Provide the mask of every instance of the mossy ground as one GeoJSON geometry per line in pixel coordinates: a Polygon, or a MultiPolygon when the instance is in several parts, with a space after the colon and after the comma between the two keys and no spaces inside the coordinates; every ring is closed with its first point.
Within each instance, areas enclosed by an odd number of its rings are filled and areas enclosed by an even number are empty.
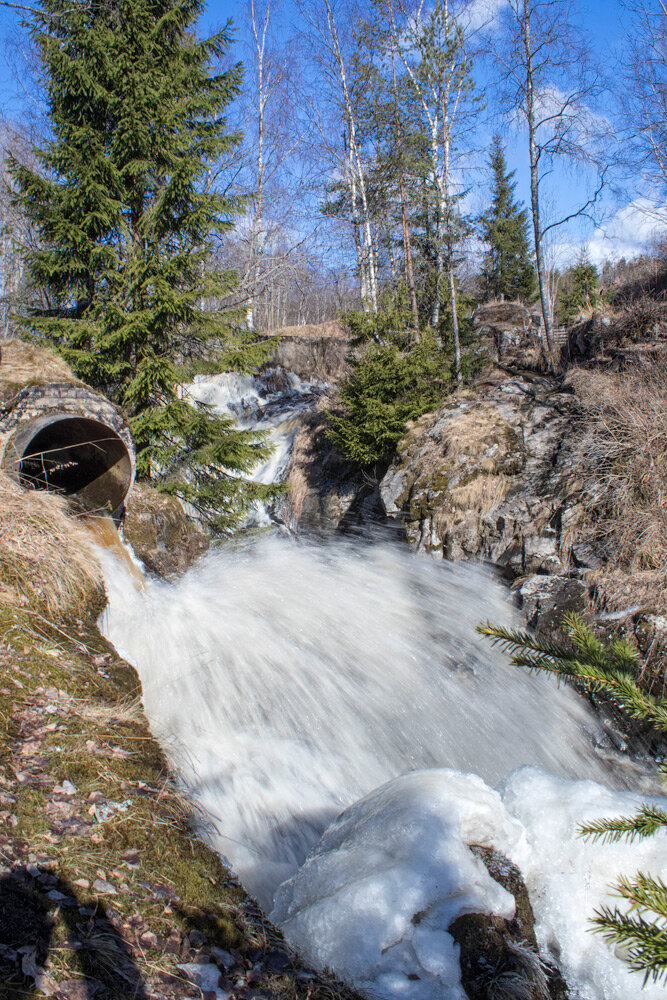
{"type": "Polygon", "coordinates": [[[220,969],[219,996],[281,998],[323,998],[346,993],[334,980],[303,970],[277,933],[220,860],[196,835],[197,818],[179,790],[141,711],[139,678],[91,624],[80,623],[61,629],[41,623],[26,611],[10,607],[0,609],[0,997],[10,1000],[48,995],[58,998],[188,997],[213,998],[209,981],[194,985],[191,974],[213,963],[220,969]]]}

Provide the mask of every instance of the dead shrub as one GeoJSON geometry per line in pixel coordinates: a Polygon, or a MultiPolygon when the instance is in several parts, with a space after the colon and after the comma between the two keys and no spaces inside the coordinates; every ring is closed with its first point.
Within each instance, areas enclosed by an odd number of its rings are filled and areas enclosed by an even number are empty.
{"type": "Polygon", "coordinates": [[[655,298],[648,294],[644,294],[631,300],[624,306],[623,310],[614,317],[614,329],[619,339],[627,338],[633,340],[639,340],[655,336],[667,321],[667,302],[655,298]]]}
{"type": "Polygon", "coordinates": [[[604,546],[610,566],[632,570],[661,570],[667,563],[667,357],[663,356],[655,360],[644,359],[631,370],[615,373],[576,369],[567,376],[579,399],[585,416],[584,428],[575,448],[575,460],[584,483],[584,495],[589,525],[604,546]]]}
{"type": "Polygon", "coordinates": [[[68,515],[65,498],[43,491],[25,491],[0,471],[0,586],[3,603],[34,611],[55,623],[73,621],[102,606],[104,598],[102,574],[93,552],[92,538],[84,526],[68,515]]]}

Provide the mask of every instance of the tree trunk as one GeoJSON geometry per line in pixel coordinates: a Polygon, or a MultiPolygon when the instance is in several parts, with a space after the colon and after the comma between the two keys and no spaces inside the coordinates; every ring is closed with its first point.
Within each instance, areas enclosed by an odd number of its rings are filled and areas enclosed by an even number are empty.
{"type": "Polygon", "coordinates": [[[548,292],[548,275],[545,266],[540,215],[538,166],[539,156],[536,144],[536,131],[534,111],[533,71],[530,26],[530,13],[527,0],[524,0],[522,30],[526,61],[526,111],[529,139],[531,206],[535,247],[536,263],[543,321],[543,346],[546,356],[550,356],[552,344],[552,331],[551,308],[548,292]]]}

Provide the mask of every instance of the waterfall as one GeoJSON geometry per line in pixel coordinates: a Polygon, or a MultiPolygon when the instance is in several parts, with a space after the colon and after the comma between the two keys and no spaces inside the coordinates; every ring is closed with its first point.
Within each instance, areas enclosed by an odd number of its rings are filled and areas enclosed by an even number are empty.
{"type": "MultiPolygon", "coordinates": [[[[639,984],[602,941],[586,932],[586,921],[619,869],[619,847],[583,846],[576,829],[586,802],[596,803],[598,816],[634,808],[634,798],[608,789],[654,789],[653,779],[628,758],[608,753],[600,723],[585,701],[568,687],[509,666],[506,655],[475,634],[479,621],[519,624],[505,585],[483,566],[447,563],[378,538],[313,541],[268,532],[214,549],[175,584],[150,579],[140,594],[130,582],[130,570],[102,551],[109,604],[103,620],[103,632],[139,671],[148,718],[189,791],[208,817],[207,836],[269,913],[279,893],[275,913],[293,945],[381,1000],[453,1000],[462,997],[455,946],[438,920],[452,903],[428,895],[448,884],[454,899],[465,898],[458,878],[465,867],[478,895],[482,876],[466,845],[484,836],[516,858],[532,881],[541,945],[562,963],[578,996],[591,1000],[625,1000],[639,984]],[[372,925],[358,912],[364,948],[341,899],[358,898],[363,879],[343,864],[347,884],[337,884],[337,861],[370,856],[392,865],[401,854],[402,873],[373,871],[375,902],[398,885],[405,912],[400,936],[393,904],[372,925]],[[469,829],[466,843],[458,833],[442,879],[420,830],[449,830],[459,812],[469,829]],[[412,914],[403,889],[417,878],[420,888],[419,914],[412,914]],[[371,810],[384,817],[401,816],[402,830],[377,830],[371,810]],[[307,856],[326,831],[332,854],[307,856]],[[332,821],[355,802],[351,820],[332,821]],[[398,778],[388,789],[359,802],[376,788],[398,778]],[[395,946],[386,946],[385,927],[390,926],[395,946]],[[352,842],[336,838],[352,826],[352,842]],[[314,884],[323,883],[322,895],[313,897],[314,884]],[[453,856],[468,859],[456,869],[453,856]]],[[[317,387],[293,383],[272,399],[269,388],[239,375],[197,381],[192,391],[218,408],[276,433],[283,450],[259,475],[279,475],[300,412],[317,396],[317,387]]],[[[648,871],[658,855],[645,855],[648,871]]],[[[659,995],[650,987],[645,1000],[659,995]]]]}
{"type": "MultiPolygon", "coordinates": [[[[267,484],[280,481],[286,470],[295,436],[300,426],[304,413],[313,407],[326,386],[316,380],[304,381],[293,373],[280,370],[270,370],[259,376],[244,375],[237,372],[227,372],[211,376],[200,376],[187,390],[194,400],[211,405],[219,414],[234,417],[238,426],[265,432],[273,448],[271,455],[253,471],[252,478],[255,482],[267,484]]],[[[271,514],[264,504],[257,502],[247,523],[266,528],[272,524],[271,514]]]]}
{"type": "Polygon", "coordinates": [[[339,541],[325,545],[272,536],[215,551],[174,585],[150,580],[143,595],[128,587],[121,566],[107,567],[108,608],[104,633],[138,666],[148,715],[174,756],[187,783],[217,827],[215,843],[250,889],[268,909],[278,884],[291,875],[332,818],[344,807],[391,777],[416,768],[443,766],[473,772],[494,786],[521,765],[537,765],[550,772],[623,784],[623,773],[593,749],[600,727],[582,699],[566,688],[508,666],[505,655],[474,634],[478,621],[510,622],[513,618],[505,587],[482,568],[417,557],[395,545],[339,541]]]}

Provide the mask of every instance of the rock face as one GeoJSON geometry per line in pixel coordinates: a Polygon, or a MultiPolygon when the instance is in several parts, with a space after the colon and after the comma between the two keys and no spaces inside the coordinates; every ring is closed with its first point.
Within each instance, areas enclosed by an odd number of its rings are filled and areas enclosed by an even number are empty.
{"type": "Polygon", "coordinates": [[[334,398],[331,393],[324,394],[314,408],[306,417],[295,438],[285,477],[289,490],[277,506],[278,517],[287,524],[300,530],[320,531],[353,528],[360,522],[383,519],[384,513],[376,484],[367,482],[356,464],[344,458],[326,438],[326,412],[333,404],[334,398]]]}
{"type": "Polygon", "coordinates": [[[388,515],[404,523],[408,540],[418,549],[440,552],[447,559],[480,558],[500,567],[508,576],[524,580],[520,593],[532,626],[547,627],[564,610],[579,606],[587,587],[581,580],[583,570],[596,567],[596,556],[582,541],[583,506],[578,500],[579,484],[570,447],[576,425],[576,404],[571,392],[554,379],[521,374],[510,378],[495,370],[475,393],[463,391],[434,414],[425,415],[411,426],[379,488],[388,515]]]}
{"type": "Polygon", "coordinates": [[[490,303],[479,306],[473,316],[473,327],[480,333],[486,333],[493,339],[497,360],[505,363],[511,360],[516,360],[525,364],[528,357],[540,352],[541,315],[534,313],[530,313],[520,302],[508,301],[490,303]]]}

